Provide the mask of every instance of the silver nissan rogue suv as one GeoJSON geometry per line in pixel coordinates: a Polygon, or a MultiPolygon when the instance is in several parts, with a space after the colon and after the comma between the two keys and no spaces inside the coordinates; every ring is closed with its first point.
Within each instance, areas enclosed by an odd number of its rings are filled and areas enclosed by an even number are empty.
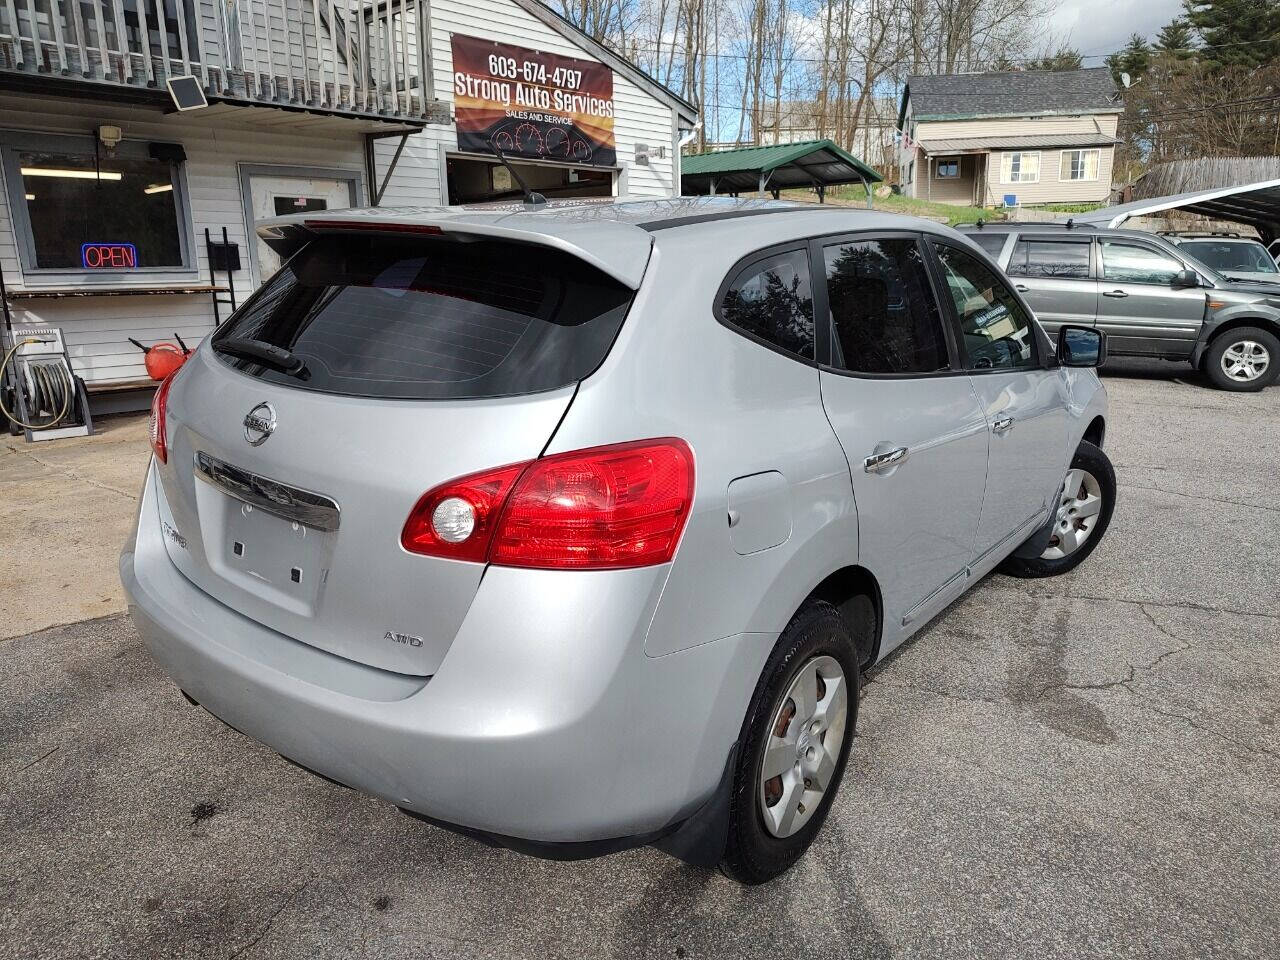
{"type": "Polygon", "coordinates": [[[887,655],[994,568],[1027,578],[1069,571],[1099,544],[1114,508],[1115,476],[1102,448],[1107,399],[1094,370],[1106,346],[1099,331],[1065,325],[1052,345],[994,263],[962,235],[930,222],[858,210],[711,198],[498,208],[364,209],[280,218],[259,231],[286,262],[157,392],[138,525],[119,563],[133,618],[155,657],[189,699],[298,764],[439,825],[544,857],[581,858],[646,843],[753,884],[789,868],[821,829],[847,764],[857,714],[860,672],[887,655]]]}

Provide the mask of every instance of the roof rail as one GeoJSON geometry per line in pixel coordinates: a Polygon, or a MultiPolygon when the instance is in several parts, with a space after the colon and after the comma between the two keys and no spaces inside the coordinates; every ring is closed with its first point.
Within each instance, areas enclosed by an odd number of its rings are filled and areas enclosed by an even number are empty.
{"type": "Polygon", "coordinates": [[[974,223],[956,225],[960,229],[967,227],[974,227],[981,229],[986,226],[999,228],[1012,227],[1076,230],[1087,229],[1092,230],[1099,229],[1098,225],[1090,222],[1076,222],[1070,219],[1064,223],[1056,221],[1048,222],[1004,220],[990,223],[980,219],[974,223]]]}
{"type": "Polygon", "coordinates": [[[1176,236],[1190,238],[1211,238],[1215,237],[1243,239],[1252,239],[1241,233],[1234,231],[1179,230],[1175,229],[1157,231],[1158,235],[1165,236],[1176,236]]]}

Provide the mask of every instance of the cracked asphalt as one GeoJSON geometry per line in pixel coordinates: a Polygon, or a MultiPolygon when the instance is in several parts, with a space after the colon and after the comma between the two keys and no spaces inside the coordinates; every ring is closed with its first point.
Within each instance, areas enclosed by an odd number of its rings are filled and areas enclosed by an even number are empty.
{"type": "Polygon", "coordinates": [[[310,776],[186,704],[152,663],[126,618],[108,617],[0,640],[0,955],[16,957],[1021,957],[1273,958],[1280,954],[1280,444],[1280,387],[1258,395],[1223,395],[1173,366],[1118,365],[1106,376],[1113,407],[1107,447],[1115,463],[1121,491],[1110,532],[1090,560],[1069,576],[1043,582],[989,577],[867,678],[852,763],[823,835],[797,869],[767,887],[746,889],[647,849],[573,864],[548,863],[493,849],[403,817],[387,806],[310,776]]]}

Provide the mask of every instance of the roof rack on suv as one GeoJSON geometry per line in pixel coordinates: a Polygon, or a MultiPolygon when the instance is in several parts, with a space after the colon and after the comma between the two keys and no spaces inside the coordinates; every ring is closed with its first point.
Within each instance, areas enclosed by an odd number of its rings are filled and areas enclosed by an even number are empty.
{"type": "Polygon", "coordinates": [[[1238,232],[1232,231],[1202,231],[1169,229],[1157,231],[1160,236],[1174,236],[1186,238],[1221,238],[1252,239],[1238,232]]]}
{"type": "MultiPolygon", "coordinates": [[[[998,227],[1026,227],[1038,229],[1044,228],[1053,229],[1097,229],[1097,225],[1089,222],[1078,223],[1069,218],[1065,223],[1056,221],[1046,222],[1003,220],[989,225],[998,227]]],[[[975,223],[958,225],[958,229],[963,229],[967,227],[974,227],[980,230],[989,224],[985,220],[979,219],[975,223]]]]}

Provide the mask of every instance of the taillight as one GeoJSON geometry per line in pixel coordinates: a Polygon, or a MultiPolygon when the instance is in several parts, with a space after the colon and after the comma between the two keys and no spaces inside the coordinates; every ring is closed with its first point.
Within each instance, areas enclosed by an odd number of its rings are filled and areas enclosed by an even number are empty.
{"type": "Polygon", "coordinates": [[[151,447],[157,459],[162,463],[167,463],[167,404],[169,392],[173,381],[178,371],[174,371],[161,382],[153,397],[150,416],[149,427],[151,447]]]}
{"type": "Polygon", "coordinates": [[[527,465],[522,463],[459,478],[434,489],[423,495],[413,509],[402,532],[401,545],[410,552],[456,559],[483,562],[486,558],[499,513],[513,485],[527,465]]]}
{"type": "Polygon", "coordinates": [[[579,450],[454,480],[426,494],[413,509],[402,535],[402,545],[412,552],[518,567],[558,569],[611,569],[647,566],[671,561],[688,517],[694,490],[694,460],[688,445],[680,439],[668,438],[579,450]]]}

